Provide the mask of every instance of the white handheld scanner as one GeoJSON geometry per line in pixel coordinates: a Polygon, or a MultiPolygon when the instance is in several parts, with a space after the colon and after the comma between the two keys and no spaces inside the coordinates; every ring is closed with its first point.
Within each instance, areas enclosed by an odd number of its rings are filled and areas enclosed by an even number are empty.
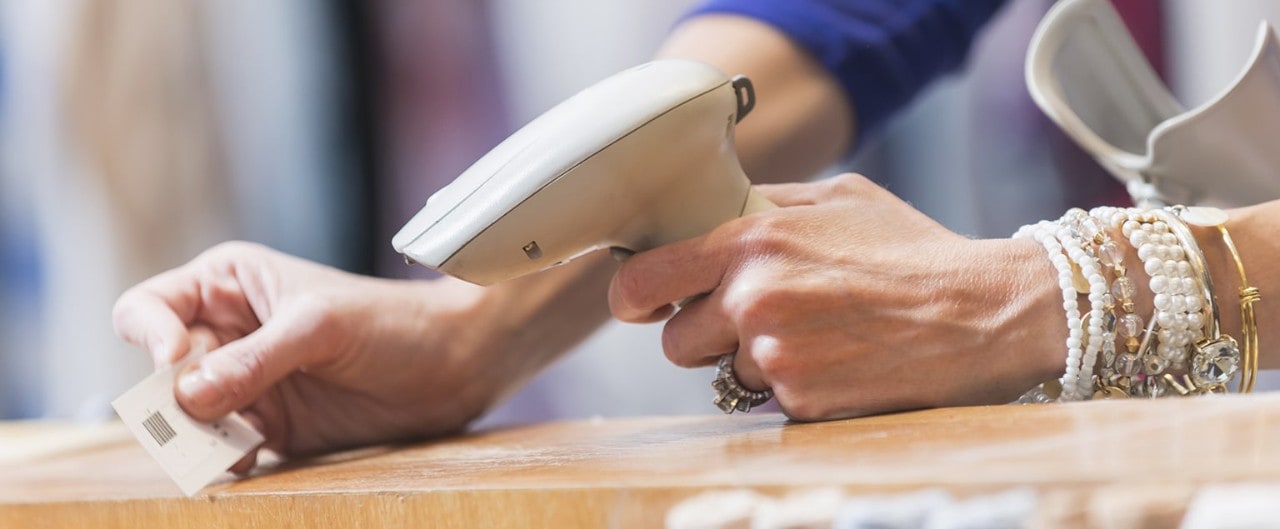
{"type": "Polygon", "coordinates": [[[424,207],[393,237],[393,246],[405,259],[482,286],[549,268],[600,248],[619,248],[633,253],[704,234],[726,221],[774,206],[754,192],[737,159],[734,143],[734,126],[756,103],[751,83],[743,76],[731,79],[711,66],[692,61],[666,60],[647,63],[614,75],[578,93],[527,124],[474,163],[453,182],[430,197],[424,207]]]}

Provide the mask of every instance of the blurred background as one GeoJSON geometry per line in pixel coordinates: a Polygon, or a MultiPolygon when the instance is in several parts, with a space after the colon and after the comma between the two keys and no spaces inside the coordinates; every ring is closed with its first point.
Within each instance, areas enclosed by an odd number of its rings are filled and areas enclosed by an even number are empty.
{"type": "MultiPolygon", "coordinates": [[[[127,286],[186,261],[221,240],[244,239],[352,271],[391,277],[419,277],[424,271],[404,266],[389,246],[391,236],[431,194],[521,124],[594,81],[649,59],[672,26],[697,0],[424,0],[412,2],[347,0],[0,0],[0,418],[48,417],[94,419],[111,416],[109,401],[152,371],[145,354],[121,343],[111,330],[111,304],[127,286]]],[[[956,231],[974,236],[1006,236],[1023,223],[1057,216],[1069,206],[1121,202],[1121,190],[1042,116],[1027,96],[1022,69],[1026,44],[1050,0],[1011,1],[974,46],[967,69],[938,83],[837,170],[857,170],[869,175],[956,231]]],[[[710,405],[709,370],[681,370],[667,364],[660,350],[660,325],[636,326],[611,323],[483,420],[483,425],[613,415],[719,413],[710,405]]],[[[1272,0],[1237,0],[1229,5],[1195,0],[1115,0],[1132,32],[1184,105],[1197,105],[1225,87],[1245,62],[1260,17],[1280,22],[1280,4],[1272,0]]]]}

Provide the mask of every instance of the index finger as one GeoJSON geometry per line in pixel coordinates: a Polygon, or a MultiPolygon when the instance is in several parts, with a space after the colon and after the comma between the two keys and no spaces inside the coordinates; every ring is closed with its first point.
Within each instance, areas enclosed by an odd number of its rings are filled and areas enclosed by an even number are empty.
{"type": "Polygon", "coordinates": [[[113,309],[113,321],[115,332],[125,341],[145,348],[157,366],[171,364],[187,352],[189,345],[188,325],[192,323],[198,311],[200,300],[199,282],[186,266],[162,273],[131,288],[119,297],[113,309]]]}
{"type": "Polygon", "coordinates": [[[616,318],[629,322],[646,322],[652,320],[654,314],[665,310],[670,305],[680,300],[712,291],[719,285],[729,260],[729,251],[709,235],[706,235],[674,243],[636,254],[626,261],[614,275],[608,294],[610,309],[616,318]]]}

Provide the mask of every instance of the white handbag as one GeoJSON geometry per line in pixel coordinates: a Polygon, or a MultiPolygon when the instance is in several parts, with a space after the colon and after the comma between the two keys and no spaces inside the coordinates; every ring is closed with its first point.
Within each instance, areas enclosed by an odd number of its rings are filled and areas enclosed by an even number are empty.
{"type": "Polygon", "coordinates": [[[1280,198],[1280,43],[1273,28],[1264,21],[1260,25],[1250,61],[1232,83],[1211,100],[1193,109],[1184,108],[1155,74],[1108,0],[1061,0],[1050,10],[1038,27],[1029,48],[1025,73],[1030,94],[1041,109],[1108,171],[1126,185],[1136,204],[1149,206],[1178,203],[1226,207],[1247,205],[1280,198]]]}

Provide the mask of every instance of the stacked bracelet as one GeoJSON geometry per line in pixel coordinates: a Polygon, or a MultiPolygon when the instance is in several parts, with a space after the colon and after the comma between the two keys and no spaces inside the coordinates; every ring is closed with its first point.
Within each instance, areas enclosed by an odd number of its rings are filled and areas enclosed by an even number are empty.
{"type": "Polygon", "coordinates": [[[1063,375],[1028,392],[1018,401],[1026,403],[1137,396],[1153,398],[1175,394],[1185,395],[1223,392],[1237,371],[1242,371],[1240,391],[1251,390],[1257,366],[1257,326],[1251,305],[1260,298],[1256,288],[1249,287],[1239,255],[1224,226],[1225,217],[1208,224],[1218,228],[1241,276],[1242,335],[1246,339],[1243,354],[1233,338],[1221,333],[1212,281],[1205,259],[1186,222],[1200,224],[1204,219],[1188,213],[1201,209],[1176,207],[1165,210],[1146,210],[1103,207],[1087,212],[1073,208],[1056,222],[1046,221],[1022,227],[1014,236],[1035,238],[1045,249],[1057,273],[1068,329],[1066,362],[1063,375]],[[1149,279],[1154,310],[1146,325],[1136,310],[1137,287],[1124,265],[1125,252],[1107,230],[1119,230],[1135,250],[1149,279]],[[1090,310],[1082,317],[1079,295],[1087,295],[1090,310]]]}
{"type": "MultiPolygon", "coordinates": [[[[1259,289],[1249,286],[1242,260],[1226,228],[1227,216],[1225,212],[1216,208],[1175,206],[1172,210],[1185,222],[1204,227],[1212,227],[1218,230],[1236,266],[1240,279],[1239,295],[1241,310],[1243,348],[1236,352],[1238,360],[1235,362],[1241,373],[1241,379],[1238,387],[1240,392],[1245,393],[1252,391],[1256,377],[1258,348],[1256,319],[1253,309],[1253,303],[1261,299],[1259,289]]],[[[1224,384],[1230,380],[1230,372],[1233,366],[1229,350],[1223,349],[1224,355],[1216,356],[1204,356],[1199,359],[1200,367],[1193,359],[1193,375],[1198,371],[1203,379],[1213,374],[1207,371],[1225,372],[1225,377],[1216,377],[1212,380],[1224,384]]]]}
{"type": "MultiPolygon", "coordinates": [[[[1156,214],[1165,220],[1186,250],[1188,262],[1198,280],[1197,285],[1200,290],[1198,298],[1202,300],[1207,314],[1192,349],[1188,375],[1190,383],[1174,384],[1180,392],[1193,393],[1210,393],[1225,392],[1226,386],[1239,369],[1241,357],[1239,346],[1233,337],[1221,333],[1218,323],[1219,312],[1213,291],[1212,280],[1208,270],[1205,258],[1182,216],[1185,209],[1180,207],[1167,210],[1155,210],[1156,214]]],[[[1172,382],[1171,377],[1164,377],[1172,382]]]]}

